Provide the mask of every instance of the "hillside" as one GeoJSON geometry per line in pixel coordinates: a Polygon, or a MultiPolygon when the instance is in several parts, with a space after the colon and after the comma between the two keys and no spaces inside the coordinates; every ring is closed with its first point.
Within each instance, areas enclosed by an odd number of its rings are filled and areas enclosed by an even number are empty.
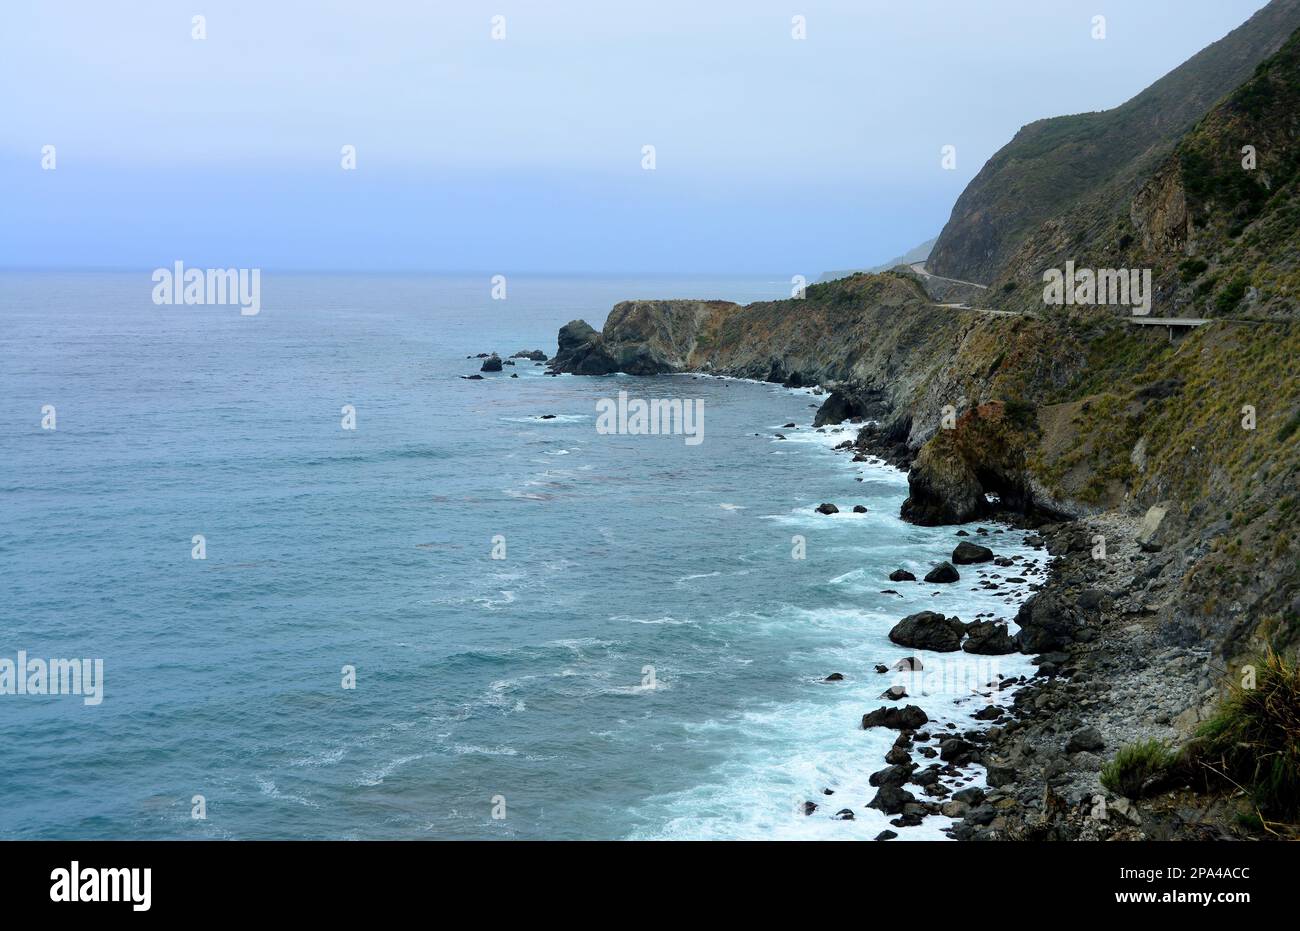
{"type": "Polygon", "coordinates": [[[1062,266],[1068,258],[1081,267],[1153,268],[1156,316],[1284,318],[1294,316],[1300,294],[1300,201],[1296,198],[1300,162],[1300,30],[1246,82],[1206,114],[1107,222],[1094,224],[1083,214],[1061,218],[1021,245],[994,282],[993,291],[1006,306],[1022,309],[1041,308],[1041,269],[1062,266]],[[1246,145],[1254,148],[1254,168],[1246,168],[1246,145]]]}
{"type": "Polygon", "coordinates": [[[1274,0],[1242,26],[1205,49],[1124,104],[1112,110],[1046,119],[1024,126],[1010,143],[995,154],[961,195],[928,260],[930,271],[948,277],[989,284],[1029,236],[1041,235],[1043,226],[1061,218],[1073,218],[1073,226],[1106,225],[1116,205],[1125,203],[1181,136],[1220,99],[1247,80],[1259,63],[1275,53],[1300,23],[1300,0],[1274,0]],[[1072,216],[1077,211],[1085,217],[1082,221],[1072,216]]]}

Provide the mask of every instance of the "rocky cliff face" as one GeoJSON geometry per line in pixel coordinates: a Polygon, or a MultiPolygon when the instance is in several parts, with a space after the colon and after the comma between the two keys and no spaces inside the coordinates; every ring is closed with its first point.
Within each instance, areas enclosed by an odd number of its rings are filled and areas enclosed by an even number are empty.
{"type": "MultiPolygon", "coordinates": [[[[1068,340],[1052,339],[1041,321],[935,305],[913,278],[901,275],[860,275],[810,287],[804,299],[740,305],[694,301],[630,302],[616,306],[599,335],[582,323],[566,325],[553,369],[578,374],[643,374],[696,371],[770,381],[795,386],[821,384],[835,388],[818,421],[825,423],[860,415],[883,422],[886,434],[914,451],[979,399],[1016,396],[1027,383],[1064,385],[1076,371],[1080,356],[1068,340]]],[[[976,512],[962,508],[959,519],[970,519],[976,512]]]]}

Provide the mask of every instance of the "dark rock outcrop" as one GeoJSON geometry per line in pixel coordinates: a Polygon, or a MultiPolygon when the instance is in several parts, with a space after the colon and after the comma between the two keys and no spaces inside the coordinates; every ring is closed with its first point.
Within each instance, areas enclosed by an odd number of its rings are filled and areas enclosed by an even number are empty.
{"type": "MultiPolygon", "coordinates": [[[[1031,595],[1018,609],[1016,621],[1020,629],[1016,636],[1017,643],[1022,652],[1033,654],[1059,650],[1075,642],[1083,631],[1084,617],[1068,594],[1056,589],[1049,589],[1031,595]]],[[[1085,638],[1091,639],[1092,634],[1084,634],[1085,638]]]]}
{"type": "Polygon", "coordinates": [[[908,705],[901,708],[895,707],[880,708],[866,714],[862,717],[862,729],[880,726],[900,730],[912,730],[923,726],[929,721],[928,717],[922,709],[914,705],[908,705]]]}
{"type": "Polygon", "coordinates": [[[891,641],[904,646],[941,652],[953,652],[960,649],[965,626],[957,617],[947,618],[939,612],[923,611],[903,618],[891,629],[888,636],[891,641]]]}
{"type": "Polygon", "coordinates": [[[976,564],[990,561],[994,558],[994,554],[989,548],[963,540],[955,548],[952,555],[952,562],[956,565],[965,565],[976,564]]]}
{"type": "Polygon", "coordinates": [[[905,805],[916,803],[916,797],[910,792],[894,785],[885,785],[880,787],[875,797],[868,803],[868,807],[877,809],[886,814],[899,814],[903,812],[905,805]]]}
{"type": "Polygon", "coordinates": [[[960,580],[960,575],[956,569],[949,563],[945,561],[938,564],[924,577],[924,581],[931,583],[952,583],[960,580]]]}
{"type": "Polygon", "coordinates": [[[1006,625],[985,621],[969,626],[967,639],[962,643],[962,649],[969,653],[980,655],[1006,655],[1017,651],[1017,642],[1009,633],[1006,625]]]}

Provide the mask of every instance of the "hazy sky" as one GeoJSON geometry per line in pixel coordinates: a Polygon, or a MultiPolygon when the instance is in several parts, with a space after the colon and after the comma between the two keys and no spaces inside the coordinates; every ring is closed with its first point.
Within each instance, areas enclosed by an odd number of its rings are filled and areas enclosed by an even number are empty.
{"type": "Polygon", "coordinates": [[[0,40],[0,266],[163,266],[177,259],[200,266],[510,272],[815,274],[882,261],[938,233],[965,183],[1020,126],[1037,118],[1116,106],[1250,16],[1265,0],[925,0],[668,2],[287,0],[5,0],[0,40]],[[340,168],[342,146],[356,146],[357,170],[340,168]],[[941,167],[943,145],[957,146],[956,170],[941,167]],[[56,146],[57,169],[41,170],[44,145],[56,146]],[[207,39],[191,38],[195,13],[206,16],[207,39]],[[641,168],[645,144],[656,146],[656,170],[641,168]],[[806,40],[791,38],[794,15],[806,17],[806,40]],[[1092,18],[1105,15],[1107,38],[1092,39],[1092,18]],[[505,40],[493,40],[491,18],[505,16],[505,40]]]}

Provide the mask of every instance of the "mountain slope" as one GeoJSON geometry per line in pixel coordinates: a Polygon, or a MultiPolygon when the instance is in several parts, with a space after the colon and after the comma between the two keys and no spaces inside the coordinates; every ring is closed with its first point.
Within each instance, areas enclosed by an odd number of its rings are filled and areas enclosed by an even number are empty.
{"type": "Polygon", "coordinates": [[[1025,126],[1008,145],[995,154],[961,195],[927,262],[934,274],[984,283],[992,281],[1025,240],[1047,221],[1078,209],[1088,214],[1103,213],[1129,197],[1174,144],[1213,104],[1248,79],[1258,64],[1275,53],[1300,23],[1300,0],[1274,0],[1242,26],[1210,46],[1124,104],[1112,110],[1042,120],[1025,126]]]}
{"type": "Polygon", "coordinates": [[[1081,211],[1049,221],[1022,243],[994,282],[992,291],[1007,308],[1041,311],[1042,271],[1072,261],[1080,268],[1149,268],[1153,271],[1155,316],[1286,318],[1296,316],[1300,302],[1300,33],[1298,29],[1275,56],[1260,64],[1254,75],[1206,114],[1130,198],[1117,200],[1108,216],[1100,219],[1081,211]]]}

